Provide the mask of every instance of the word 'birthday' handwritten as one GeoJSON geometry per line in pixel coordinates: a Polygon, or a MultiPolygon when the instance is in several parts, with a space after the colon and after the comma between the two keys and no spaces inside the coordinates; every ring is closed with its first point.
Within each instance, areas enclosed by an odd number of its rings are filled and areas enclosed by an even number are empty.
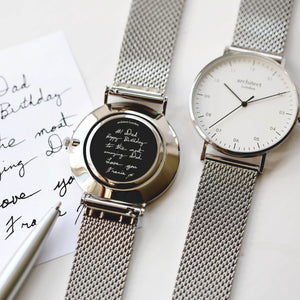
{"type": "MultiPolygon", "coordinates": [[[[23,98],[16,104],[13,104],[8,101],[0,103],[0,119],[2,120],[6,119],[9,115],[15,114],[30,107],[34,107],[43,103],[50,102],[54,102],[58,106],[62,106],[62,95],[66,92],[70,90],[70,88],[68,88],[59,93],[55,92],[56,93],[44,93],[43,89],[40,86],[37,93],[30,92],[26,95],[21,97],[23,98]]],[[[9,96],[9,92],[14,94],[30,87],[30,86],[27,82],[27,78],[25,74],[23,74],[21,83],[17,84],[13,84],[11,88],[5,77],[0,75],[0,97],[9,96]]]]}

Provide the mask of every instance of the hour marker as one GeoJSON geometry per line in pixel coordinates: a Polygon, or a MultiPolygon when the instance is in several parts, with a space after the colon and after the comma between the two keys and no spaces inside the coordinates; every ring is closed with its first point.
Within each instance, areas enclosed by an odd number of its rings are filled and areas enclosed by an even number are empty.
{"type": "Polygon", "coordinates": [[[258,142],[257,141],[257,145],[260,150],[260,146],[258,142]]]}
{"type": "Polygon", "coordinates": [[[291,115],[293,114],[287,113],[285,114],[287,115],[291,115]]]}
{"type": "Polygon", "coordinates": [[[278,72],[276,71],[271,75],[273,76],[278,72]]]}
{"type": "Polygon", "coordinates": [[[197,117],[199,118],[204,117],[204,115],[200,115],[200,116],[197,117]]]}
{"type": "Polygon", "coordinates": [[[207,74],[212,78],[214,78],[211,73],[207,74]]]}
{"type": "Polygon", "coordinates": [[[277,130],[276,132],[280,137],[281,135],[277,130]]]}
{"type": "Polygon", "coordinates": [[[236,147],[236,143],[234,143],[234,145],[233,149],[237,148],[236,147]]]}
{"type": "Polygon", "coordinates": [[[212,139],[216,134],[215,132],[212,136],[212,139]]]}

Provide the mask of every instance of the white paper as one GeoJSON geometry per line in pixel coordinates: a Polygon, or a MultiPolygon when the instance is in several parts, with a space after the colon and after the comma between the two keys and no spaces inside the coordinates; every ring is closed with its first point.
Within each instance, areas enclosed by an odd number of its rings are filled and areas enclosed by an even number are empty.
{"type": "Polygon", "coordinates": [[[81,191],[70,171],[68,154],[62,142],[65,137],[71,136],[73,131],[82,118],[90,111],[92,106],[88,94],[64,36],[62,33],[56,33],[24,44],[4,50],[0,52],[0,250],[0,272],[13,254],[35,225],[57,201],[62,201],[61,213],[40,255],[39,262],[46,261],[73,251],[76,244],[80,221],[75,222],[79,214],[77,210],[80,204],[81,191]]]}

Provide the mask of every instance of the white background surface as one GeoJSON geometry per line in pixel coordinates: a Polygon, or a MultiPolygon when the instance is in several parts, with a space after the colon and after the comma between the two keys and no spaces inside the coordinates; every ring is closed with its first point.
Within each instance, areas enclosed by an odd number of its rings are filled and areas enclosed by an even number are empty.
{"type": "MultiPolygon", "coordinates": [[[[123,300],[143,299],[148,300],[170,299],[174,284],[189,220],[202,167],[199,157],[202,146],[202,142],[189,120],[188,101],[190,89],[194,78],[201,68],[211,60],[221,55],[225,46],[230,44],[232,37],[238,9],[239,0],[221,1],[187,0],[179,34],[168,86],[168,95],[169,99],[167,117],[178,135],[181,145],[181,162],[175,183],[161,198],[148,207],[142,221],[144,225],[137,232],[123,300]]],[[[284,145],[274,150],[268,155],[264,174],[257,181],[253,202],[232,291],[232,300],[264,299],[299,299],[300,291],[299,281],[300,275],[300,199],[299,195],[300,165],[300,125],[298,124],[284,145]]],[[[4,48],[62,29],[66,36],[85,81],[95,107],[102,104],[105,85],[112,83],[130,4],[130,0],[90,1],[47,1],[29,0],[25,2],[17,1],[7,1],[2,3],[0,13],[0,25],[1,31],[0,48],[4,48]]],[[[54,299],[63,299],[73,258],[71,254],[35,267],[19,294],[17,300],[54,299]]],[[[297,84],[300,88],[300,64],[298,56],[300,52],[300,4],[296,3],[286,50],[287,68],[297,84]]],[[[78,199],[74,199],[74,205],[78,205],[80,194],[78,199]]]]}

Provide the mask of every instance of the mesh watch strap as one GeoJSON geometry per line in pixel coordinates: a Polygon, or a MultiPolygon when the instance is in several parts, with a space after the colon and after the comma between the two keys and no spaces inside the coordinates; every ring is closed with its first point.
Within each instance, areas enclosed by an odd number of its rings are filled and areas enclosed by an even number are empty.
{"type": "Polygon", "coordinates": [[[237,22],[234,34],[232,46],[234,47],[263,52],[278,56],[283,56],[288,29],[292,11],[294,0],[242,0],[240,6],[237,22]]]}
{"type": "MultiPolygon", "coordinates": [[[[177,32],[185,0],[174,0],[170,1],[158,0],[133,0],[124,37],[113,87],[150,92],[151,96],[157,94],[162,95],[165,90],[177,32]]],[[[119,215],[119,210],[113,212],[113,216],[111,219],[111,208],[108,203],[104,211],[97,212],[96,216],[85,213],[80,233],[69,284],[67,290],[66,299],[90,299],[113,300],[121,299],[131,254],[136,227],[137,216],[128,223],[128,214],[119,215]],[[106,219],[107,211],[110,217],[106,219]]]]}
{"type": "Polygon", "coordinates": [[[67,290],[66,299],[89,299],[114,300],[121,299],[132,250],[133,242],[136,229],[136,224],[128,224],[91,216],[84,214],[78,242],[69,283],[67,290]]]}
{"type": "Polygon", "coordinates": [[[165,92],[174,47],[178,28],[185,0],[174,0],[170,1],[158,0],[133,0],[124,37],[120,54],[119,61],[114,81],[114,86],[123,86],[134,89],[142,89],[161,94],[165,92]]]}
{"type": "Polygon", "coordinates": [[[179,269],[173,295],[173,300],[199,299],[228,299],[229,297],[236,265],[248,214],[255,182],[258,173],[257,169],[244,166],[235,166],[228,163],[221,162],[206,158],[193,210],[179,269]]]}

